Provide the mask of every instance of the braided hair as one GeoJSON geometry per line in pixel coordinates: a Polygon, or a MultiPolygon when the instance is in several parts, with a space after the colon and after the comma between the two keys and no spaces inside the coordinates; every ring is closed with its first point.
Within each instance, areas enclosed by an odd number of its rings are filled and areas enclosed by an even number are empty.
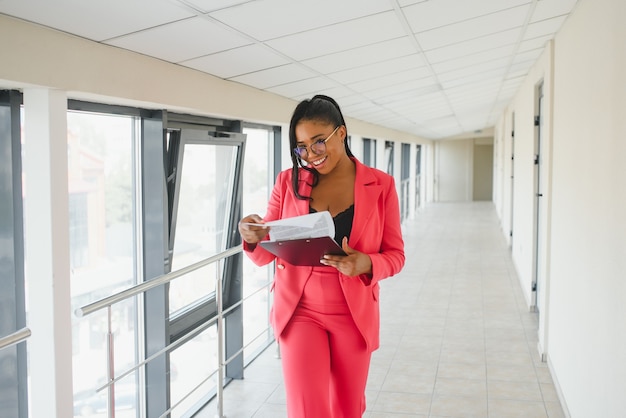
{"type": "MultiPolygon", "coordinates": [[[[316,95],[309,99],[304,100],[297,105],[294,111],[290,122],[289,133],[290,149],[294,149],[297,144],[297,140],[295,130],[298,123],[302,121],[316,121],[330,124],[336,127],[343,125],[345,126],[345,121],[339,106],[335,100],[330,97],[323,95],[316,95]]],[[[311,198],[299,194],[298,186],[299,182],[299,167],[312,173],[313,179],[312,187],[316,186],[319,181],[319,173],[315,169],[303,164],[301,158],[292,152],[291,154],[292,164],[292,184],[295,195],[298,199],[307,200],[311,200],[311,198]]],[[[349,148],[348,141],[344,141],[344,146],[347,154],[350,158],[354,156],[349,148]]],[[[347,136],[347,126],[346,128],[346,138],[347,136]]]]}

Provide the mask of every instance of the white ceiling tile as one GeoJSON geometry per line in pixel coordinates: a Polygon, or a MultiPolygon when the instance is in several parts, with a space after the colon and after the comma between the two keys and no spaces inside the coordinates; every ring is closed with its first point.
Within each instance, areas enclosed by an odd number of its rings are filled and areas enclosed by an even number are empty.
{"type": "Polygon", "coordinates": [[[316,78],[294,82],[268,88],[267,91],[281,95],[290,98],[299,97],[303,95],[308,95],[309,97],[331,88],[336,87],[336,83],[333,82],[324,77],[316,77],[316,78]]]}
{"type": "Polygon", "coordinates": [[[497,98],[500,92],[500,88],[494,88],[490,89],[482,89],[475,92],[471,95],[447,93],[451,105],[456,108],[463,106],[476,106],[480,103],[488,102],[491,103],[497,98]]]}
{"type": "Polygon", "coordinates": [[[459,86],[470,84],[487,80],[491,79],[496,80],[500,80],[504,78],[505,74],[505,68],[499,68],[490,71],[464,76],[460,76],[455,78],[445,79],[440,78],[441,83],[444,89],[448,89],[453,88],[459,86]]]}
{"type": "Polygon", "coordinates": [[[540,37],[546,35],[552,35],[558,31],[562,25],[566,18],[566,16],[557,17],[529,24],[524,34],[524,40],[529,39],[540,37]]]}
{"type": "Polygon", "coordinates": [[[456,58],[478,53],[505,46],[514,47],[521,34],[521,28],[517,28],[461,42],[430,50],[427,50],[423,53],[431,64],[439,62],[446,61],[456,58]]]}
{"type": "Polygon", "coordinates": [[[391,67],[394,73],[399,73],[408,70],[423,68],[425,64],[422,54],[414,54],[354,68],[329,74],[329,77],[345,84],[351,84],[360,81],[380,77],[389,76],[391,67]]]}
{"type": "Polygon", "coordinates": [[[200,17],[195,17],[160,26],[116,38],[106,42],[107,44],[131,50],[172,62],[178,62],[250,44],[251,42],[239,34],[205,19],[200,17]]]}
{"type": "MultiPolygon", "coordinates": [[[[429,86],[421,86],[416,83],[412,85],[401,83],[393,86],[389,86],[368,91],[362,92],[363,96],[374,102],[383,104],[384,103],[388,103],[398,99],[395,98],[406,96],[415,96],[420,91],[421,87],[425,89],[429,86]]],[[[432,86],[429,91],[437,91],[438,89],[432,86]]]]}
{"type": "Polygon", "coordinates": [[[408,55],[415,54],[415,48],[407,36],[389,40],[368,45],[361,47],[330,54],[303,61],[304,64],[322,73],[334,73],[340,71],[380,62],[408,55]]]}
{"type": "Polygon", "coordinates": [[[438,78],[441,83],[449,85],[449,82],[460,79],[466,80],[471,77],[487,73],[491,76],[499,74],[504,75],[510,63],[510,57],[506,57],[500,59],[494,60],[452,71],[438,74],[438,78]]]}
{"type": "Polygon", "coordinates": [[[421,99],[424,95],[442,91],[439,85],[434,83],[421,88],[407,89],[398,89],[397,91],[385,90],[385,92],[392,94],[381,95],[378,97],[372,97],[369,93],[367,97],[370,97],[378,103],[387,106],[393,106],[408,101],[414,102],[421,99]]]}
{"type": "Polygon", "coordinates": [[[318,76],[318,74],[309,70],[302,66],[297,64],[288,64],[286,65],[280,66],[254,72],[230,78],[230,80],[255,87],[256,88],[263,89],[302,80],[310,79],[318,76]]]}
{"type": "Polygon", "coordinates": [[[437,28],[491,14],[530,3],[530,0],[486,0],[478,1],[456,0],[438,0],[425,2],[402,8],[403,12],[409,23],[413,32],[418,33],[437,28]]]}
{"type": "Polygon", "coordinates": [[[398,3],[400,7],[403,7],[418,3],[422,3],[430,1],[431,0],[397,0],[397,4],[398,3]]]}
{"type": "Polygon", "coordinates": [[[528,39],[520,42],[518,52],[524,52],[526,51],[541,48],[539,49],[544,49],[546,45],[553,37],[552,35],[541,36],[536,38],[528,39]]]}
{"type": "Polygon", "coordinates": [[[519,63],[532,61],[533,63],[539,58],[543,51],[543,49],[537,49],[521,52],[515,55],[512,63],[512,67],[519,63]]]}
{"type": "Polygon", "coordinates": [[[168,0],[135,0],[131,1],[121,0],[95,1],[69,0],[23,0],[21,1],[0,1],[0,13],[4,13],[92,40],[101,41],[144,29],[172,22],[194,15],[168,0]]]}
{"type": "Polygon", "coordinates": [[[554,17],[568,14],[575,6],[578,0],[560,0],[556,1],[537,1],[536,6],[531,19],[531,22],[536,22],[542,20],[548,19],[554,17]]]}
{"type": "Polygon", "coordinates": [[[240,31],[248,34],[258,40],[264,41],[311,30],[392,10],[390,3],[386,1],[374,0],[317,0],[313,2],[285,0],[265,0],[263,1],[250,1],[238,6],[217,11],[209,14],[214,18],[219,20],[240,31]]]}
{"type": "Polygon", "coordinates": [[[344,104],[342,107],[344,112],[349,112],[350,114],[357,115],[361,113],[361,112],[368,111],[372,108],[372,103],[368,101],[359,101],[349,104],[344,104]]]}
{"type": "Polygon", "coordinates": [[[0,0],[0,12],[15,17],[182,65],[298,101],[320,93],[337,99],[346,116],[434,139],[488,127],[513,98],[538,58],[576,4],[576,0],[377,0],[319,0],[313,3],[285,0],[111,0],[106,2],[79,0],[0,0]]]}
{"type": "Polygon", "coordinates": [[[406,35],[393,12],[387,12],[341,23],[288,36],[268,41],[267,44],[278,51],[296,60],[304,60],[329,54],[360,47],[371,44],[401,37],[406,35]]]}
{"type": "Polygon", "coordinates": [[[432,49],[488,35],[506,31],[516,27],[521,27],[524,22],[530,6],[520,6],[518,7],[468,20],[420,33],[416,35],[422,49],[426,51],[432,49]]]}
{"type": "Polygon", "coordinates": [[[535,62],[531,60],[526,61],[516,62],[510,67],[507,77],[513,78],[520,75],[526,75],[535,62]]]}
{"type": "Polygon", "coordinates": [[[518,89],[521,82],[521,79],[507,79],[502,82],[501,87],[501,91],[509,90],[513,89],[514,90],[518,89]]]}
{"type": "Polygon", "coordinates": [[[400,72],[385,76],[353,83],[346,83],[347,86],[357,92],[366,93],[370,94],[382,89],[393,91],[404,89],[418,88],[433,82],[430,78],[430,70],[425,67],[422,67],[417,69],[400,72]]]}
{"type": "Polygon", "coordinates": [[[460,126],[456,117],[457,116],[450,116],[446,117],[434,119],[428,121],[428,125],[429,129],[436,131],[444,131],[448,132],[449,131],[453,132],[458,130],[460,126]]]}
{"type": "Polygon", "coordinates": [[[335,99],[341,108],[345,105],[361,101],[366,100],[362,95],[356,94],[351,90],[343,86],[333,87],[319,90],[319,94],[324,94],[329,96],[335,99]]]}
{"type": "Polygon", "coordinates": [[[466,117],[470,118],[476,118],[476,116],[484,114],[489,112],[493,106],[494,101],[496,100],[497,96],[496,94],[491,94],[491,95],[478,98],[472,101],[464,101],[452,103],[451,105],[454,110],[455,114],[461,119],[466,117]]]}
{"type": "Polygon", "coordinates": [[[514,47],[513,44],[501,47],[469,55],[465,55],[458,58],[436,63],[432,65],[433,69],[438,73],[443,73],[455,70],[459,70],[468,67],[508,57],[514,52],[514,47]]]}
{"type": "Polygon", "coordinates": [[[255,44],[218,53],[182,62],[181,64],[188,67],[207,72],[221,78],[229,78],[273,67],[288,64],[287,60],[260,45],[255,44]]]}
{"type": "Polygon", "coordinates": [[[184,0],[183,4],[187,4],[195,8],[204,13],[217,10],[223,9],[244,3],[246,3],[250,0],[184,0]]]}

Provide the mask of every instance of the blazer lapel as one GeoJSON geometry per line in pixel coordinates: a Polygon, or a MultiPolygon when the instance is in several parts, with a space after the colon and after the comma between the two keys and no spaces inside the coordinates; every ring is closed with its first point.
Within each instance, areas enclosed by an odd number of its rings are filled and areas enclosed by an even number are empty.
{"type": "Polygon", "coordinates": [[[382,186],[376,183],[376,178],[372,173],[370,168],[364,165],[355,159],[356,172],[354,198],[355,202],[355,210],[353,222],[353,227],[350,236],[349,243],[350,247],[354,247],[359,241],[367,236],[366,232],[368,223],[371,217],[375,215],[377,208],[376,202],[378,202],[379,197],[383,190],[382,186]]]}

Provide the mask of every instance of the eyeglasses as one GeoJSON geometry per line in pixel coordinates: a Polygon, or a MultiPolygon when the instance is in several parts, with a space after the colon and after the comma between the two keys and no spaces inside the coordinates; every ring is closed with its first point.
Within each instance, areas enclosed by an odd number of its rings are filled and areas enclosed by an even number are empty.
{"type": "Polygon", "coordinates": [[[313,143],[308,147],[304,145],[296,147],[293,151],[294,151],[295,155],[301,158],[305,158],[309,155],[308,148],[310,148],[311,152],[316,155],[322,155],[326,150],[326,143],[337,131],[340,126],[337,126],[334,130],[329,136],[324,139],[319,140],[313,143]]]}

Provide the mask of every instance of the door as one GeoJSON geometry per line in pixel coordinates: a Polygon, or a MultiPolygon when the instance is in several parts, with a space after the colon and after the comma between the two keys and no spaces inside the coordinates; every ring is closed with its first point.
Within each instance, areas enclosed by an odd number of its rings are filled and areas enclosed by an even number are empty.
{"type": "Polygon", "coordinates": [[[543,111],[543,85],[542,83],[537,86],[536,95],[536,114],[534,123],[535,127],[535,148],[534,171],[534,218],[535,216],[533,244],[534,242],[533,265],[532,296],[531,308],[539,312],[539,306],[538,302],[543,285],[542,269],[543,251],[542,245],[543,241],[542,232],[543,228],[542,209],[543,202],[542,177],[543,111]]]}

